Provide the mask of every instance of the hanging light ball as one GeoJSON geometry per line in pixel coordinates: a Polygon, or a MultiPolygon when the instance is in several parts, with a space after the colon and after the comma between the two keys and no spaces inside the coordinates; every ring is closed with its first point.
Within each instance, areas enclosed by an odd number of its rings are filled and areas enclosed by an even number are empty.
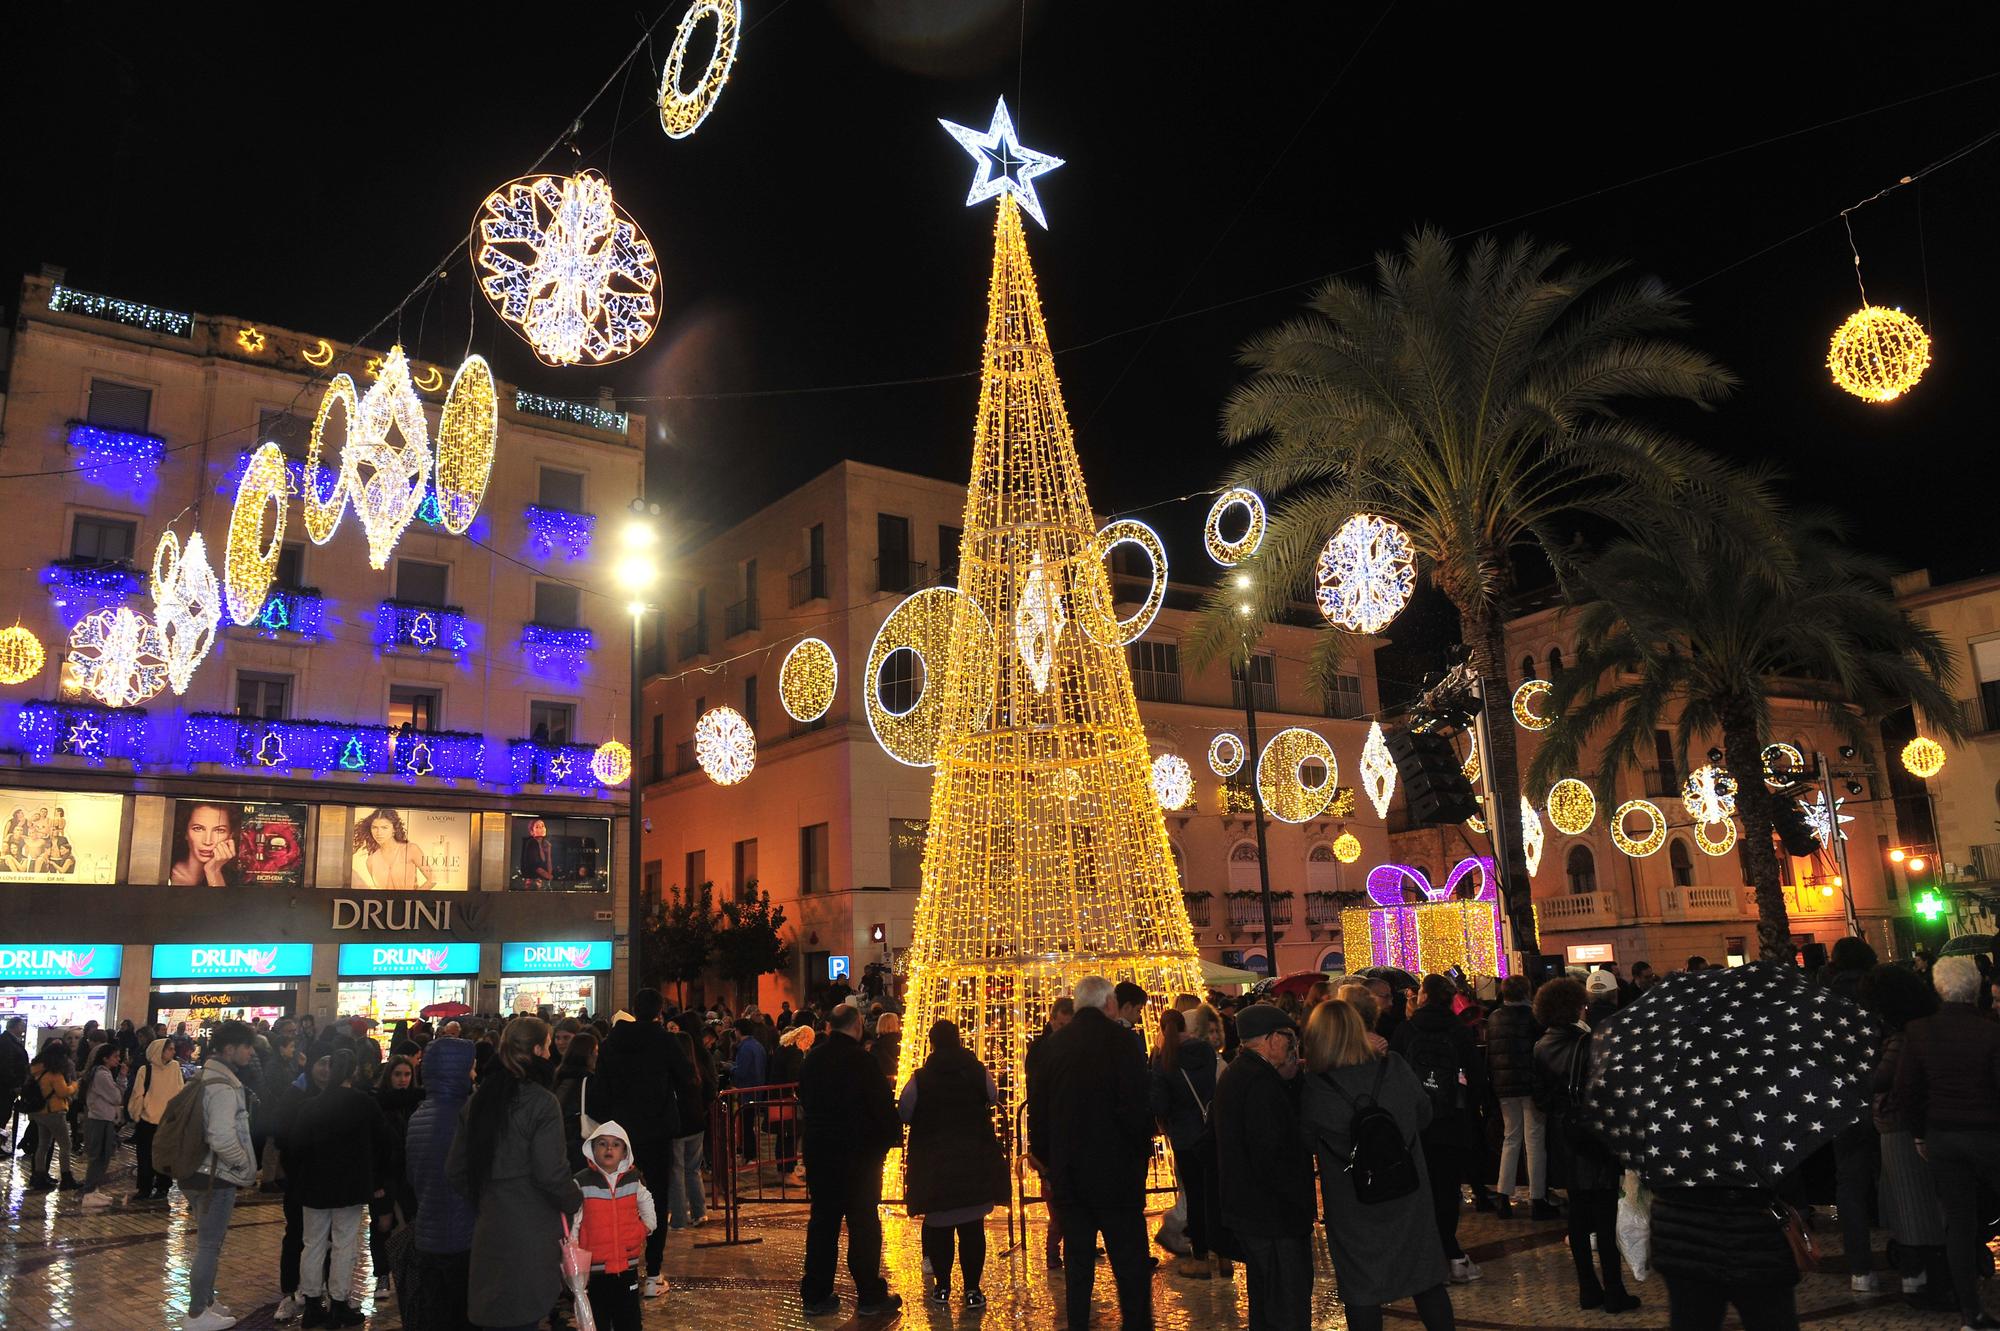
{"type": "Polygon", "coordinates": [[[1848,318],[1833,335],[1826,363],[1837,386],[1864,400],[1879,403],[1891,402],[1915,386],[1931,363],[1929,336],[1915,319],[1898,309],[1866,305],[1848,318]]]}
{"type": "Polygon", "coordinates": [[[1186,807],[1193,796],[1194,780],[1192,769],[1185,759],[1175,754],[1160,754],[1152,762],[1152,783],[1155,795],[1164,810],[1177,811],[1186,807]]]}
{"type": "Polygon", "coordinates": [[[809,723],[824,717],[833,703],[838,681],[838,666],[832,648],[820,638],[812,637],[802,640],[789,650],[782,663],[779,676],[779,693],[781,702],[788,716],[801,723],[809,723]]]}
{"type": "Polygon", "coordinates": [[[632,772],[632,753],[628,746],[618,740],[607,740],[595,750],[590,761],[591,772],[602,785],[617,786],[628,779],[632,772]]]}
{"type": "Polygon", "coordinates": [[[1343,831],[1334,841],[1331,847],[1332,853],[1337,861],[1344,864],[1353,864],[1360,858],[1363,848],[1359,839],[1351,832],[1343,831]]]}
{"type": "Polygon", "coordinates": [[[1594,794],[1586,783],[1575,777],[1561,779],[1550,789],[1546,805],[1549,821],[1560,831],[1568,835],[1577,835],[1587,830],[1595,819],[1597,809],[1594,794]]]}
{"type": "Polygon", "coordinates": [[[694,736],[696,762],[716,785],[732,786],[746,779],[752,772],[756,759],[756,738],[748,721],[734,709],[724,706],[710,709],[698,719],[694,736]]]}
{"type": "Polygon", "coordinates": [[[1946,762],[1946,751],[1940,744],[1929,738],[1920,736],[1911,740],[1902,750],[1901,757],[1906,769],[1915,776],[1926,779],[1936,775],[1946,762]]]}
{"type": "Polygon", "coordinates": [[[45,651],[40,641],[32,631],[18,624],[0,631],[0,683],[11,685],[23,683],[39,674],[45,663],[45,651]]]}

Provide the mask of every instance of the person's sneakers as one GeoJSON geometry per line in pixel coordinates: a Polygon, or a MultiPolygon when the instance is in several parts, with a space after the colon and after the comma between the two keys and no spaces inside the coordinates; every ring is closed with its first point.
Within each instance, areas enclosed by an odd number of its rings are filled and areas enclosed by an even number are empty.
{"type": "Polygon", "coordinates": [[[830,1315],[838,1313],[840,1309],[840,1299],[835,1295],[830,1295],[821,1300],[804,1304],[802,1310],[805,1317],[817,1317],[830,1315]]]}
{"type": "Polygon", "coordinates": [[[1452,1283],[1467,1283],[1480,1279],[1482,1274],[1478,1266],[1466,1255],[1450,1260],[1449,1278],[1452,1283]]]}
{"type": "Polygon", "coordinates": [[[328,1326],[327,1310],[321,1298],[308,1296],[303,1299],[302,1324],[303,1328],[316,1328],[328,1326]]]}
{"type": "Polygon", "coordinates": [[[1581,1310],[1594,1310],[1603,1307],[1605,1302],[1605,1292],[1593,1277],[1590,1284],[1579,1286],[1578,1304],[1581,1310]]]}
{"type": "Polygon", "coordinates": [[[1559,1219],[1563,1218],[1563,1211],[1547,1200],[1538,1198],[1533,1200],[1530,1213],[1531,1219],[1539,1221],[1559,1219]]]}
{"type": "Polygon", "coordinates": [[[31,1180],[24,1191],[31,1193],[44,1193],[55,1190],[57,1186],[56,1181],[51,1177],[44,1176],[31,1180]]]}
{"type": "Polygon", "coordinates": [[[661,1297],[665,1291],[666,1283],[664,1277],[657,1275],[649,1275],[644,1278],[642,1289],[642,1296],[649,1299],[661,1297]]]}
{"type": "Polygon", "coordinates": [[[1625,1290],[1609,1291],[1605,1296],[1602,1307],[1607,1314],[1620,1314],[1638,1309],[1641,1305],[1641,1299],[1625,1290]]]}
{"type": "Polygon", "coordinates": [[[1996,1319],[1990,1315],[1983,1312],[1970,1321],[1961,1323],[1960,1331],[2000,1331],[2000,1319],[1996,1319]]]}
{"type": "Polygon", "coordinates": [[[304,1309],[304,1301],[295,1293],[284,1295],[274,1310],[274,1320],[281,1322],[288,1322],[299,1318],[304,1309]]]}
{"type": "Polygon", "coordinates": [[[89,1210],[99,1210],[106,1209],[113,1205],[113,1199],[108,1192],[101,1190],[94,1190],[87,1193],[81,1198],[80,1203],[83,1208],[89,1210]]]}
{"type": "Polygon", "coordinates": [[[938,1306],[944,1306],[949,1303],[950,1287],[947,1282],[937,1282],[932,1287],[927,1297],[929,1302],[938,1306]]]}
{"type": "Polygon", "coordinates": [[[236,1325],[236,1318],[221,1313],[216,1307],[212,1306],[198,1315],[191,1315],[183,1318],[182,1331],[226,1331],[236,1325]]]}
{"type": "Polygon", "coordinates": [[[903,1299],[899,1294],[890,1293],[880,1300],[865,1302],[858,1305],[856,1310],[857,1316],[887,1316],[899,1312],[903,1305],[903,1299]]]}
{"type": "Polygon", "coordinates": [[[966,1309],[979,1309],[985,1307],[987,1300],[981,1289],[974,1287],[965,1293],[963,1305],[966,1309]]]}
{"type": "Polygon", "coordinates": [[[1047,1267],[1051,1271],[1063,1269],[1063,1256],[1060,1247],[1055,1245],[1048,1245],[1045,1251],[1047,1267]]]}
{"type": "Polygon", "coordinates": [[[1489,1213],[1496,1210],[1497,1199],[1493,1194],[1482,1191],[1475,1196],[1474,1207],[1475,1211],[1483,1213],[1489,1213]]]}
{"type": "Polygon", "coordinates": [[[1901,1290],[1905,1295],[1920,1293],[1928,1287],[1928,1271],[1923,1271],[1912,1277],[1904,1277],[1901,1281],[1901,1290]]]}
{"type": "Polygon", "coordinates": [[[1860,1274],[1851,1274],[1850,1279],[1850,1291],[1857,1293],[1876,1293],[1880,1291],[1880,1283],[1876,1274],[1872,1272],[1860,1274]]]}

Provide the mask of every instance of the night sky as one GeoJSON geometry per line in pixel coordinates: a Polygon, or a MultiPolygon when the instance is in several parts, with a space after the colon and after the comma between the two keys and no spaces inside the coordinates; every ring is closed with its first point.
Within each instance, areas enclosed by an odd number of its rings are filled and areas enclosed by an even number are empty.
{"type": "MultiPolygon", "coordinates": [[[[1004,92],[1028,145],[1068,160],[1037,184],[1053,229],[1029,240],[1094,503],[1108,513],[1146,508],[1188,570],[1203,504],[1158,501],[1214,485],[1229,463],[1216,429],[1242,340],[1293,312],[1318,276],[1355,269],[1426,221],[1454,233],[1522,231],[1689,286],[1697,341],[1745,380],[1721,411],[1672,419],[1718,452],[1778,459],[1804,498],[1844,508],[1862,545],[1952,578],[2000,567],[1989,532],[1995,424],[2000,143],[1864,210],[1854,219],[1872,299],[1913,312],[1934,335],[1934,367],[1907,402],[1871,407],[1834,389],[1822,366],[1829,333],[1859,303],[1838,211],[2000,125],[2000,16],[1983,6],[1872,8],[1857,22],[1804,6],[1762,29],[1754,5],[1666,10],[1500,6],[1028,4],[972,0],[854,3],[748,0],[738,66],[713,115],[691,140],[667,140],[650,103],[680,4],[633,68],[586,116],[576,142],[661,250],[666,317],[651,345],[610,370],[542,368],[472,291],[464,258],[374,340],[449,364],[471,344],[517,383],[583,398],[605,383],[653,419],[651,485],[684,525],[739,517],[845,456],[958,480],[967,470],[990,254],[991,209],[962,206],[974,166],[935,118],[983,127],[1004,92]]],[[[465,233],[486,191],[529,168],[658,14],[617,6],[550,6],[544,32],[517,6],[319,10],[313,27],[247,8],[226,24],[195,24],[196,6],[114,11],[76,3],[13,26],[8,153],[15,213],[0,245],[16,273],[59,262],[86,289],[357,339],[465,233]]]]}

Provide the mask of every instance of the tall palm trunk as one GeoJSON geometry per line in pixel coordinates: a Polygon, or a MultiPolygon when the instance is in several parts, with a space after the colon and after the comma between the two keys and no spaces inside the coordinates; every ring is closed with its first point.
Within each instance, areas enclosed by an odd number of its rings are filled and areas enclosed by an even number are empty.
{"type": "Polygon", "coordinates": [[[1498,807],[1485,809],[1485,819],[1493,835],[1502,841],[1507,869],[1501,895],[1511,925],[1515,949],[1531,960],[1539,951],[1531,881],[1527,870],[1519,812],[1522,790],[1515,731],[1508,703],[1511,695],[1505,664],[1507,656],[1503,622],[1496,616],[1460,606],[1461,638],[1468,645],[1471,665],[1485,683],[1487,748],[1480,756],[1498,807]]]}
{"type": "Polygon", "coordinates": [[[1763,780],[1762,749],[1752,708],[1746,700],[1727,702],[1721,709],[1726,765],[1737,782],[1737,808],[1745,834],[1740,848],[1745,870],[1754,889],[1758,908],[1757,932],[1760,960],[1788,962],[1793,958],[1790,925],[1773,841],[1775,798],[1763,780]]]}

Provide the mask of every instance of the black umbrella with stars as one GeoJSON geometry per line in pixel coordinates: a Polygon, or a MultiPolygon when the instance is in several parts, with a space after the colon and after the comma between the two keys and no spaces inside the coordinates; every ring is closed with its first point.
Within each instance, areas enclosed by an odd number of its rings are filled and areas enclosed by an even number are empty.
{"type": "Polygon", "coordinates": [[[1586,1111],[1596,1132],[1653,1188],[1771,1185],[1869,1110],[1867,1083],[1876,1052],[1875,1022],[1853,1002],[1813,984],[1794,966],[1758,961],[1737,967],[1671,975],[1594,1030],[1592,1041],[1592,1073],[1586,1111]]]}

